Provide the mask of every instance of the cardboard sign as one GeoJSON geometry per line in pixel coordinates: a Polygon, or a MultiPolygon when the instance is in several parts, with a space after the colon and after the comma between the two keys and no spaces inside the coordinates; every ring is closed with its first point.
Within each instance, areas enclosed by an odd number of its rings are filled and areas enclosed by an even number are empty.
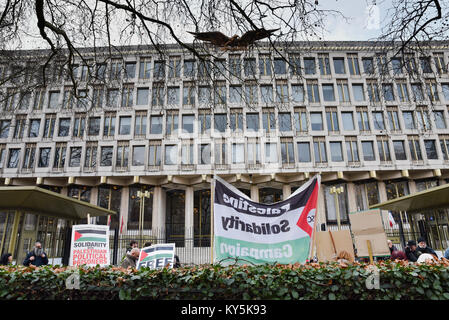
{"type": "Polygon", "coordinates": [[[353,243],[350,231],[348,230],[341,230],[339,231],[322,231],[316,233],[316,247],[317,257],[320,262],[335,261],[338,254],[342,251],[346,251],[350,254],[351,258],[350,262],[354,262],[355,256],[354,254],[353,243]]]}
{"type": "Polygon", "coordinates": [[[158,269],[166,267],[173,268],[174,262],[175,246],[174,242],[170,244],[158,244],[147,247],[141,249],[137,265],[137,270],[143,267],[147,267],[151,269],[158,269]]]}
{"type": "Polygon", "coordinates": [[[367,242],[368,239],[371,243],[373,256],[389,256],[390,254],[389,248],[387,243],[387,239],[382,222],[381,209],[374,209],[372,210],[362,211],[349,214],[349,217],[351,225],[351,229],[354,236],[354,243],[357,250],[357,255],[360,257],[369,257],[367,242]]]}
{"type": "Polygon", "coordinates": [[[97,264],[101,266],[106,266],[110,264],[109,241],[109,226],[86,224],[84,225],[73,225],[72,230],[71,247],[69,265],[74,266],[86,265],[87,266],[96,266],[97,264]]]}

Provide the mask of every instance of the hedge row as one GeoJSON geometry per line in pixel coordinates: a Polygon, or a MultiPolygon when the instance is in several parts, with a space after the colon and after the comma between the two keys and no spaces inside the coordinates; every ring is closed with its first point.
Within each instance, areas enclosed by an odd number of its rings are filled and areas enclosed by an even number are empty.
{"type": "Polygon", "coordinates": [[[374,274],[367,264],[341,265],[335,263],[321,264],[313,263],[302,265],[266,265],[252,266],[248,265],[223,267],[218,265],[207,265],[169,270],[125,269],[111,266],[106,268],[95,267],[87,268],[78,268],[51,266],[39,267],[0,267],[0,299],[41,299],[46,300],[57,299],[72,300],[83,299],[120,300],[133,299],[232,299],[236,300],[257,299],[280,299],[331,300],[346,299],[367,300],[378,299],[382,300],[401,299],[449,299],[449,262],[420,265],[386,261],[375,264],[379,272],[380,288],[367,289],[366,279],[374,274]],[[66,279],[75,272],[79,272],[79,289],[66,289],[66,279]]]}

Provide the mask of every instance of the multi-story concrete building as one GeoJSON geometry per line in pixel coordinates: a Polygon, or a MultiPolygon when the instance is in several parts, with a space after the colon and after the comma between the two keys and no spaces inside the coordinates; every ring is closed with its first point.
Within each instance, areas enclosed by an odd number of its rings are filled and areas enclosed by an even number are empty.
{"type": "MultiPolygon", "coordinates": [[[[189,248],[208,248],[210,244],[210,181],[213,174],[223,177],[255,200],[268,203],[282,200],[314,174],[321,173],[322,183],[319,199],[318,227],[336,228],[339,210],[342,226],[348,228],[348,212],[367,209],[370,205],[449,182],[449,44],[433,43],[425,56],[417,53],[392,58],[389,53],[369,42],[320,42],[291,45],[276,52],[263,45],[249,52],[221,52],[207,64],[177,46],[168,46],[164,59],[152,48],[130,47],[121,48],[121,55],[97,64],[95,69],[104,81],[87,81],[87,68],[80,63],[77,69],[78,99],[72,97],[72,80],[56,72],[48,84],[18,98],[20,89],[6,81],[1,89],[5,96],[0,121],[0,183],[6,185],[37,185],[117,211],[119,215],[111,220],[111,227],[130,233],[142,228],[145,235],[157,234],[167,240],[189,248]],[[344,187],[337,203],[331,191],[333,186],[344,187]],[[150,191],[142,207],[139,191],[150,191]]],[[[444,211],[420,216],[394,213],[413,237],[426,228],[433,246],[446,248],[449,244],[448,213],[444,211]]],[[[14,69],[5,62],[0,65],[0,76],[4,78],[14,69]]],[[[3,213],[0,228],[5,229],[7,224],[3,213]]],[[[93,223],[107,223],[104,218],[93,223]]]]}

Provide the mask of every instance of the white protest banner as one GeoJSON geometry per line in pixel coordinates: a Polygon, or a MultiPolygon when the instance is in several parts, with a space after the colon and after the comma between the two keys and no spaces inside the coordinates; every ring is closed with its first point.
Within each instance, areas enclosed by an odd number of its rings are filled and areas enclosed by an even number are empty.
{"type": "Polygon", "coordinates": [[[146,267],[152,269],[157,269],[166,267],[173,268],[175,251],[175,246],[174,242],[169,244],[158,244],[147,247],[141,249],[137,265],[137,269],[140,269],[142,267],[146,267]]]}
{"type": "Polygon", "coordinates": [[[256,264],[276,262],[282,264],[297,263],[304,263],[308,259],[315,226],[315,220],[320,180],[321,176],[317,175],[304,184],[285,200],[269,205],[254,202],[244,194],[225,181],[217,177],[215,178],[214,201],[214,261],[223,263],[234,262],[227,258],[237,258],[245,259],[240,262],[244,264],[246,260],[256,264]]]}
{"type": "Polygon", "coordinates": [[[72,230],[71,247],[69,265],[72,266],[78,266],[82,265],[93,266],[97,265],[106,266],[110,264],[109,241],[109,226],[86,224],[84,225],[73,225],[72,230]]]}

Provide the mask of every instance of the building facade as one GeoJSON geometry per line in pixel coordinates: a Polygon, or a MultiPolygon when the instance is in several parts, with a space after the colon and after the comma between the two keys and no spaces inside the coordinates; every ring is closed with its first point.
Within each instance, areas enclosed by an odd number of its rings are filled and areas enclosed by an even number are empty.
{"type": "MultiPolygon", "coordinates": [[[[434,42],[425,56],[417,53],[396,57],[368,42],[322,42],[294,45],[275,51],[264,45],[247,52],[221,52],[208,61],[200,60],[177,46],[169,46],[163,59],[153,48],[124,47],[119,55],[94,62],[91,69],[79,61],[75,69],[77,87],[74,95],[72,79],[64,75],[64,68],[57,65],[51,68],[50,82],[23,93],[16,82],[2,81],[3,104],[0,119],[0,185],[36,185],[116,211],[118,215],[109,222],[105,219],[92,219],[91,223],[108,224],[126,234],[142,234],[176,242],[177,246],[198,250],[209,250],[211,229],[210,212],[211,199],[210,186],[211,177],[216,174],[230,182],[256,201],[271,203],[284,199],[313,175],[321,173],[322,185],[319,196],[318,229],[336,229],[339,212],[342,228],[349,228],[349,212],[367,209],[371,205],[449,182],[449,44],[434,42]],[[333,186],[344,188],[342,193],[332,194],[333,186]]],[[[426,231],[434,248],[447,248],[449,241],[447,210],[435,213],[418,215],[394,213],[395,219],[414,235],[426,231]]],[[[15,69],[4,60],[0,65],[0,79],[6,79],[15,69]]],[[[3,236],[8,224],[3,212],[0,222],[3,236]]]]}

